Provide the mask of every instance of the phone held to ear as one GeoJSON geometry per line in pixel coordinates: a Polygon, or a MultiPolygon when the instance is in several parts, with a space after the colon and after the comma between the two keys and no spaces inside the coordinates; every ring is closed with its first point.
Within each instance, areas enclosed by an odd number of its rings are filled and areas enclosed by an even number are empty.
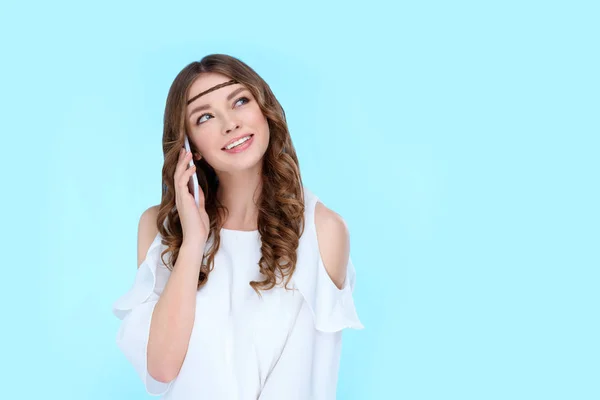
{"type": "MultiPolygon", "coordinates": [[[[197,174],[195,173],[194,172],[190,178],[190,182],[192,193],[194,197],[197,207],[199,207],[199,191],[200,189],[198,181],[197,174]]],[[[184,134],[185,138],[185,147],[186,151],[191,152],[190,144],[189,143],[188,136],[184,134]]],[[[192,157],[189,162],[189,167],[193,167],[194,166],[193,157],[192,157]]]]}

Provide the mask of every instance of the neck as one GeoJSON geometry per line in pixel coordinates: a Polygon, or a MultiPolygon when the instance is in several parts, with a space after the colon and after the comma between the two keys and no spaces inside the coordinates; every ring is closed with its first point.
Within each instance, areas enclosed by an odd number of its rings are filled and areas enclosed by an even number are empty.
{"type": "Polygon", "coordinates": [[[223,205],[227,207],[229,214],[224,223],[223,227],[227,229],[242,230],[256,230],[258,222],[258,208],[257,204],[262,188],[262,171],[259,165],[257,168],[253,168],[241,171],[231,172],[217,172],[219,180],[219,186],[217,192],[217,198],[223,205]]]}

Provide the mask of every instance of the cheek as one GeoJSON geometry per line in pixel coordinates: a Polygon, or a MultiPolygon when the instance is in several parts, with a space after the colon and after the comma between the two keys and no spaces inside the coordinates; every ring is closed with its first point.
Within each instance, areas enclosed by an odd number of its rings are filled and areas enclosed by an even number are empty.
{"type": "Polygon", "coordinates": [[[268,141],[269,137],[269,130],[268,121],[266,117],[264,116],[260,110],[256,111],[258,112],[253,113],[251,123],[252,127],[257,128],[255,129],[260,129],[261,133],[261,136],[264,137],[265,141],[268,141]]]}
{"type": "Polygon", "coordinates": [[[248,109],[247,118],[247,122],[252,124],[254,126],[259,126],[266,123],[266,118],[259,107],[258,107],[255,102],[255,106],[250,109],[248,109]]]}
{"type": "Polygon", "coordinates": [[[205,132],[200,133],[202,134],[196,133],[197,136],[194,139],[195,146],[198,151],[202,156],[207,158],[211,158],[210,153],[214,151],[215,146],[220,145],[214,140],[208,139],[211,137],[205,134],[207,133],[205,132]],[[197,137],[202,135],[202,138],[197,137]]]}

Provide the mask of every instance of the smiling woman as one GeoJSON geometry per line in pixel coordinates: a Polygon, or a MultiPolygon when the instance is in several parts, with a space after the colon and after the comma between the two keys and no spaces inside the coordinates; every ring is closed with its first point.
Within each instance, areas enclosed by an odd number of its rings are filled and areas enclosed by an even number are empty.
{"type": "Polygon", "coordinates": [[[132,288],[115,302],[112,312],[122,320],[116,343],[140,376],[148,393],[172,400],[211,399],[335,399],[343,328],[363,329],[352,300],[356,273],[350,256],[349,233],[342,217],[327,207],[302,182],[298,161],[282,108],[267,84],[255,71],[237,58],[214,53],[186,66],[176,77],[167,96],[162,144],[164,155],[162,174],[165,189],[160,204],[150,207],[141,215],[138,228],[138,271],[132,288]],[[195,173],[201,189],[196,200],[187,186],[195,173]],[[191,152],[182,151],[187,135],[191,152]]]}
{"type": "MultiPolygon", "coordinates": [[[[218,171],[226,171],[234,167],[245,174],[258,175],[262,167],[259,162],[265,154],[271,140],[269,122],[260,103],[260,98],[269,96],[270,90],[259,89],[260,82],[244,84],[238,80],[230,78],[229,74],[221,72],[205,71],[192,82],[187,90],[188,98],[186,102],[186,130],[197,153],[195,159],[200,160],[200,153],[207,164],[202,167],[218,171]],[[225,154],[238,155],[243,152],[243,158],[237,157],[234,166],[225,154]],[[227,123],[231,132],[227,132],[227,123]]],[[[282,147],[288,142],[288,147],[293,149],[287,128],[274,132],[273,142],[280,142],[282,147]]],[[[297,164],[292,158],[289,163],[297,164]]],[[[280,115],[275,119],[281,119],[280,115]]],[[[257,183],[256,177],[253,182],[257,183]]],[[[269,158],[268,153],[265,158],[269,158]]]]}

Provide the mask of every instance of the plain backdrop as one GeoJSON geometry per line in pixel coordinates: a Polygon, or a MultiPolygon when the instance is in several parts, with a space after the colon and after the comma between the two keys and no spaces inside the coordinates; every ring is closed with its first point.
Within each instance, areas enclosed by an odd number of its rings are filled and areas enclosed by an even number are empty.
{"type": "Polygon", "coordinates": [[[267,81],[285,110],[305,185],[347,221],[351,236],[351,254],[357,271],[355,302],[365,330],[345,331],[338,387],[338,399],[469,400],[600,399],[599,249],[600,245],[599,185],[600,159],[599,5],[592,1],[375,1],[363,2],[199,1],[3,2],[0,8],[0,84],[2,200],[2,312],[0,379],[3,399],[146,399],[141,381],[114,344],[119,322],[111,313],[112,303],[131,286],[136,270],[136,234],[140,213],[161,200],[162,122],[167,90],[183,66],[210,53],[228,53],[248,63],[267,81]]]}

